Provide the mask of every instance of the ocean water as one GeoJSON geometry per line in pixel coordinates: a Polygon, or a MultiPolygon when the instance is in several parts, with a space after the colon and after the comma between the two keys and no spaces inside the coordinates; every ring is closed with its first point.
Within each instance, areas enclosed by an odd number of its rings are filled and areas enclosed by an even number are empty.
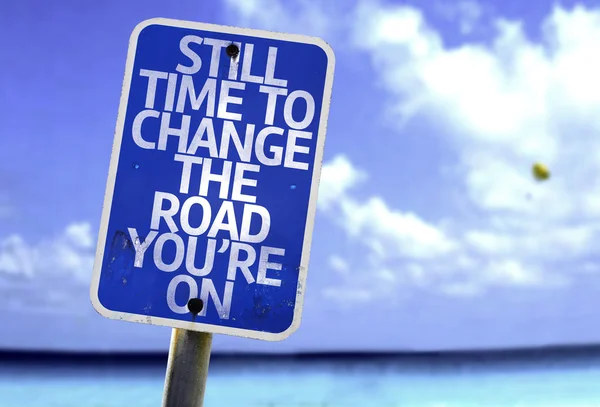
{"type": "MultiPolygon", "coordinates": [[[[489,367],[449,366],[439,369],[432,366],[404,367],[400,364],[304,363],[300,365],[288,363],[269,363],[211,364],[205,401],[207,407],[454,407],[600,407],[600,361],[567,366],[540,364],[533,366],[489,367]]],[[[0,407],[160,407],[165,369],[163,365],[137,366],[71,366],[0,364],[0,407]]]]}

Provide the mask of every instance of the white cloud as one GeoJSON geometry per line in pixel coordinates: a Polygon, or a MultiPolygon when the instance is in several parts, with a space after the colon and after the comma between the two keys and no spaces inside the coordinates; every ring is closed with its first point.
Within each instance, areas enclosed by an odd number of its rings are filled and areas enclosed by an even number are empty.
{"type": "Polygon", "coordinates": [[[556,223],[579,220],[597,220],[599,184],[595,180],[600,168],[599,154],[600,138],[594,136],[600,129],[600,116],[594,113],[600,106],[600,83],[596,79],[600,66],[600,60],[590,57],[600,44],[600,13],[578,8],[571,12],[557,8],[544,24],[544,43],[538,44],[526,39],[519,24],[498,20],[498,34],[493,46],[466,45],[450,50],[443,48],[439,34],[429,27],[417,11],[400,7],[387,10],[375,7],[371,10],[364,9],[359,14],[361,35],[369,37],[366,49],[371,54],[384,80],[394,92],[399,110],[405,115],[435,117],[450,131],[444,132],[460,155],[460,165],[465,174],[464,185],[473,202],[480,208],[505,211],[513,215],[533,215],[556,223]],[[555,175],[547,184],[536,184],[529,175],[528,168],[537,159],[547,163],[555,175]],[[402,25],[415,27],[409,34],[394,38],[382,27],[402,25]],[[533,195],[531,202],[522,198],[528,193],[533,195]],[[389,52],[389,45],[398,48],[397,52],[389,52]],[[380,51],[382,45],[388,45],[386,53],[380,51]]]}
{"type": "Polygon", "coordinates": [[[67,226],[65,233],[65,237],[72,245],[81,249],[93,249],[95,242],[95,237],[92,233],[91,226],[89,223],[75,223],[67,226]]]}
{"type": "Polygon", "coordinates": [[[600,138],[594,136],[600,128],[600,116],[594,113],[600,106],[600,84],[596,79],[600,66],[600,60],[590,57],[600,43],[600,13],[577,8],[571,13],[557,8],[544,24],[545,43],[537,44],[526,39],[519,24],[498,20],[498,34],[493,46],[466,45],[450,50],[443,48],[440,35],[429,27],[417,10],[404,7],[383,8],[372,5],[359,10],[357,29],[363,46],[373,57],[374,65],[393,94],[397,108],[403,115],[434,117],[450,130],[444,132],[461,156],[461,167],[465,172],[465,187],[474,202],[481,207],[523,214],[533,214],[563,221],[575,214],[598,215],[597,198],[600,189],[592,182],[599,168],[597,157],[600,138]],[[547,163],[555,174],[552,182],[542,185],[534,183],[527,169],[537,159],[547,163]],[[529,191],[535,196],[532,202],[522,199],[529,191]]]}
{"type": "MultiPolygon", "coordinates": [[[[339,156],[323,166],[324,180],[340,179],[348,182],[340,182],[344,187],[318,207],[330,216],[347,234],[351,240],[367,249],[368,255],[364,261],[356,261],[349,268],[348,261],[338,255],[330,257],[330,267],[340,275],[342,284],[326,289],[323,294],[330,299],[345,301],[344,292],[365,301],[386,295],[397,298],[403,287],[410,286],[431,289],[447,295],[459,296],[483,294],[488,287],[554,287],[566,283],[562,275],[542,269],[540,261],[563,260],[565,254],[554,249],[557,242],[563,242],[563,248],[570,249],[572,254],[585,247],[590,237],[585,228],[568,228],[537,236],[531,233],[535,225],[530,225],[529,233],[522,236],[504,235],[494,228],[482,230],[466,228],[461,224],[449,226],[429,222],[418,215],[392,208],[382,199],[377,196],[360,200],[352,189],[360,183],[349,182],[352,176],[339,176],[339,174],[362,174],[344,157],[339,156]],[[368,297],[363,291],[371,293],[368,297]]],[[[320,186],[326,189],[330,184],[326,182],[320,186]]]]}
{"type": "Polygon", "coordinates": [[[596,242],[600,239],[600,152],[600,83],[596,77],[600,69],[600,59],[591,57],[600,45],[600,12],[577,8],[569,12],[557,7],[543,24],[543,42],[537,44],[526,38],[520,23],[496,20],[497,36],[490,46],[466,44],[452,49],[445,48],[440,34],[428,24],[419,10],[411,7],[362,3],[356,13],[355,46],[369,53],[396,112],[402,120],[426,118],[439,125],[438,134],[458,155],[457,169],[449,182],[456,183],[483,220],[475,224],[459,217],[438,226],[425,221],[420,216],[391,208],[378,196],[361,202],[348,193],[338,196],[336,210],[328,210],[348,232],[368,248],[377,260],[371,264],[374,270],[390,269],[406,283],[428,285],[450,295],[475,295],[490,286],[555,286],[568,283],[576,271],[587,272],[596,269],[585,259],[600,255],[596,242]],[[538,160],[548,164],[554,175],[548,183],[536,183],[530,175],[530,165],[538,160]]]}
{"type": "Polygon", "coordinates": [[[330,207],[340,196],[345,196],[348,189],[366,180],[366,174],[352,166],[352,165],[346,156],[338,155],[329,163],[323,166],[321,176],[319,187],[318,202],[319,207],[326,209],[330,207]]]}
{"type": "Polygon", "coordinates": [[[347,274],[350,269],[350,267],[347,261],[337,255],[334,255],[330,257],[329,262],[330,267],[335,271],[341,274],[347,274]]]}
{"type": "Polygon", "coordinates": [[[345,305],[350,308],[351,307],[361,303],[368,302],[374,299],[374,293],[368,289],[354,288],[345,288],[327,288],[323,290],[323,296],[327,298],[331,299],[342,305],[345,305]]]}
{"type": "Polygon", "coordinates": [[[429,258],[433,256],[442,256],[452,252],[454,248],[454,243],[441,228],[429,224],[413,213],[405,213],[391,209],[380,197],[374,197],[362,202],[352,199],[348,199],[341,202],[340,208],[344,227],[350,236],[360,238],[379,256],[388,256],[390,252],[397,256],[406,256],[414,258],[429,258]]]}
{"type": "Polygon", "coordinates": [[[14,234],[6,237],[0,237],[0,308],[7,312],[16,311],[20,313],[86,315],[92,313],[91,307],[79,305],[90,295],[88,289],[93,266],[95,238],[92,234],[91,226],[87,223],[74,223],[67,226],[63,232],[49,239],[36,242],[26,241],[22,236],[14,234]],[[32,308],[32,297],[36,303],[32,308]]]}
{"type": "Polygon", "coordinates": [[[63,233],[51,239],[33,243],[26,242],[20,235],[13,235],[0,239],[0,279],[4,277],[11,277],[11,279],[59,279],[88,285],[91,275],[94,258],[94,246],[95,238],[92,234],[91,227],[88,223],[75,223],[67,226],[63,233]]]}
{"type": "Polygon", "coordinates": [[[33,277],[34,273],[34,260],[30,249],[19,235],[12,235],[0,241],[0,273],[2,273],[13,276],[23,276],[29,278],[33,277]]]}
{"type": "Polygon", "coordinates": [[[313,35],[321,37],[327,37],[333,28],[332,24],[336,21],[331,19],[330,15],[341,10],[342,5],[337,2],[318,0],[287,0],[283,2],[276,0],[225,0],[228,11],[235,13],[227,20],[232,24],[238,26],[246,26],[255,28],[301,34],[313,35]]]}
{"type": "Polygon", "coordinates": [[[318,204],[319,208],[330,213],[335,217],[341,227],[352,237],[359,238],[379,256],[386,256],[386,252],[398,255],[406,255],[416,258],[428,257],[450,253],[453,249],[454,243],[447,237],[443,231],[423,221],[415,214],[395,211],[388,206],[382,198],[373,197],[363,202],[356,199],[351,193],[352,188],[367,180],[366,173],[355,168],[345,156],[339,155],[323,166],[320,184],[318,204]]]}
{"type": "Polygon", "coordinates": [[[437,6],[437,10],[441,15],[450,20],[458,22],[459,29],[462,34],[470,34],[475,30],[484,13],[484,10],[482,5],[476,1],[472,0],[462,0],[460,1],[455,1],[451,3],[441,3],[437,6]]]}

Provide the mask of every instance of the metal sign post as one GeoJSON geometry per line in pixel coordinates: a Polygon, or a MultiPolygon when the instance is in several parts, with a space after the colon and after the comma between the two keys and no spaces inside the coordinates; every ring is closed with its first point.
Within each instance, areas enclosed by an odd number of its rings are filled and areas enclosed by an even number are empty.
{"type": "Polygon", "coordinates": [[[174,328],[167,371],[163,407],[202,407],[213,333],[279,342],[293,333],[300,325],[332,87],[335,59],[332,49],[320,38],[159,18],[141,22],[131,34],[90,290],[93,307],[107,318],[174,328]]]}
{"type": "Polygon", "coordinates": [[[203,403],[209,364],[212,341],[212,333],[198,332],[174,328],[172,332],[166,375],[162,407],[202,407],[203,403]]]}

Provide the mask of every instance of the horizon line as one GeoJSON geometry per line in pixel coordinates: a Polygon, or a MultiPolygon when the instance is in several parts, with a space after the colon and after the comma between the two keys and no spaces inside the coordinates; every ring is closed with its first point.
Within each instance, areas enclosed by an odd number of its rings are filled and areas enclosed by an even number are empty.
{"type": "MultiPolygon", "coordinates": [[[[600,344],[586,344],[582,345],[561,345],[482,349],[432,350],[362,350],[271,352],[217,351],[211,352],[211,360],[216,362],[239,361],[318,362],[339,361],[358,362],[391,360],[417,363],[421,362],[446,363],[466,362],[470,363],[519,362],[565,359],[575,360],[592,356],[600,356],[600,344]]],[[[163,351],[97,350],[68,350],[0,348],[0,363],[5,362],[79,364],[104,362],[111,364],[127,364],[162,363],[167,361],[168,350],[163,351]]]]}

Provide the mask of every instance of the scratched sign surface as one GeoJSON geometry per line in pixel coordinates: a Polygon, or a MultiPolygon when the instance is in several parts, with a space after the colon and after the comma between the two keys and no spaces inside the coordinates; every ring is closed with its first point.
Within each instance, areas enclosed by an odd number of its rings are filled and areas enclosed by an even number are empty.
{"type": "Polygon", "coordinates": [[[151,19],[138,25],[131,36],[91,287],[91,300],[96,310],[108,318],[268,340],[283,340],[299,327],[307,270],[335,60],[330,46],[316,38],[164,19],[151,19]]]}

